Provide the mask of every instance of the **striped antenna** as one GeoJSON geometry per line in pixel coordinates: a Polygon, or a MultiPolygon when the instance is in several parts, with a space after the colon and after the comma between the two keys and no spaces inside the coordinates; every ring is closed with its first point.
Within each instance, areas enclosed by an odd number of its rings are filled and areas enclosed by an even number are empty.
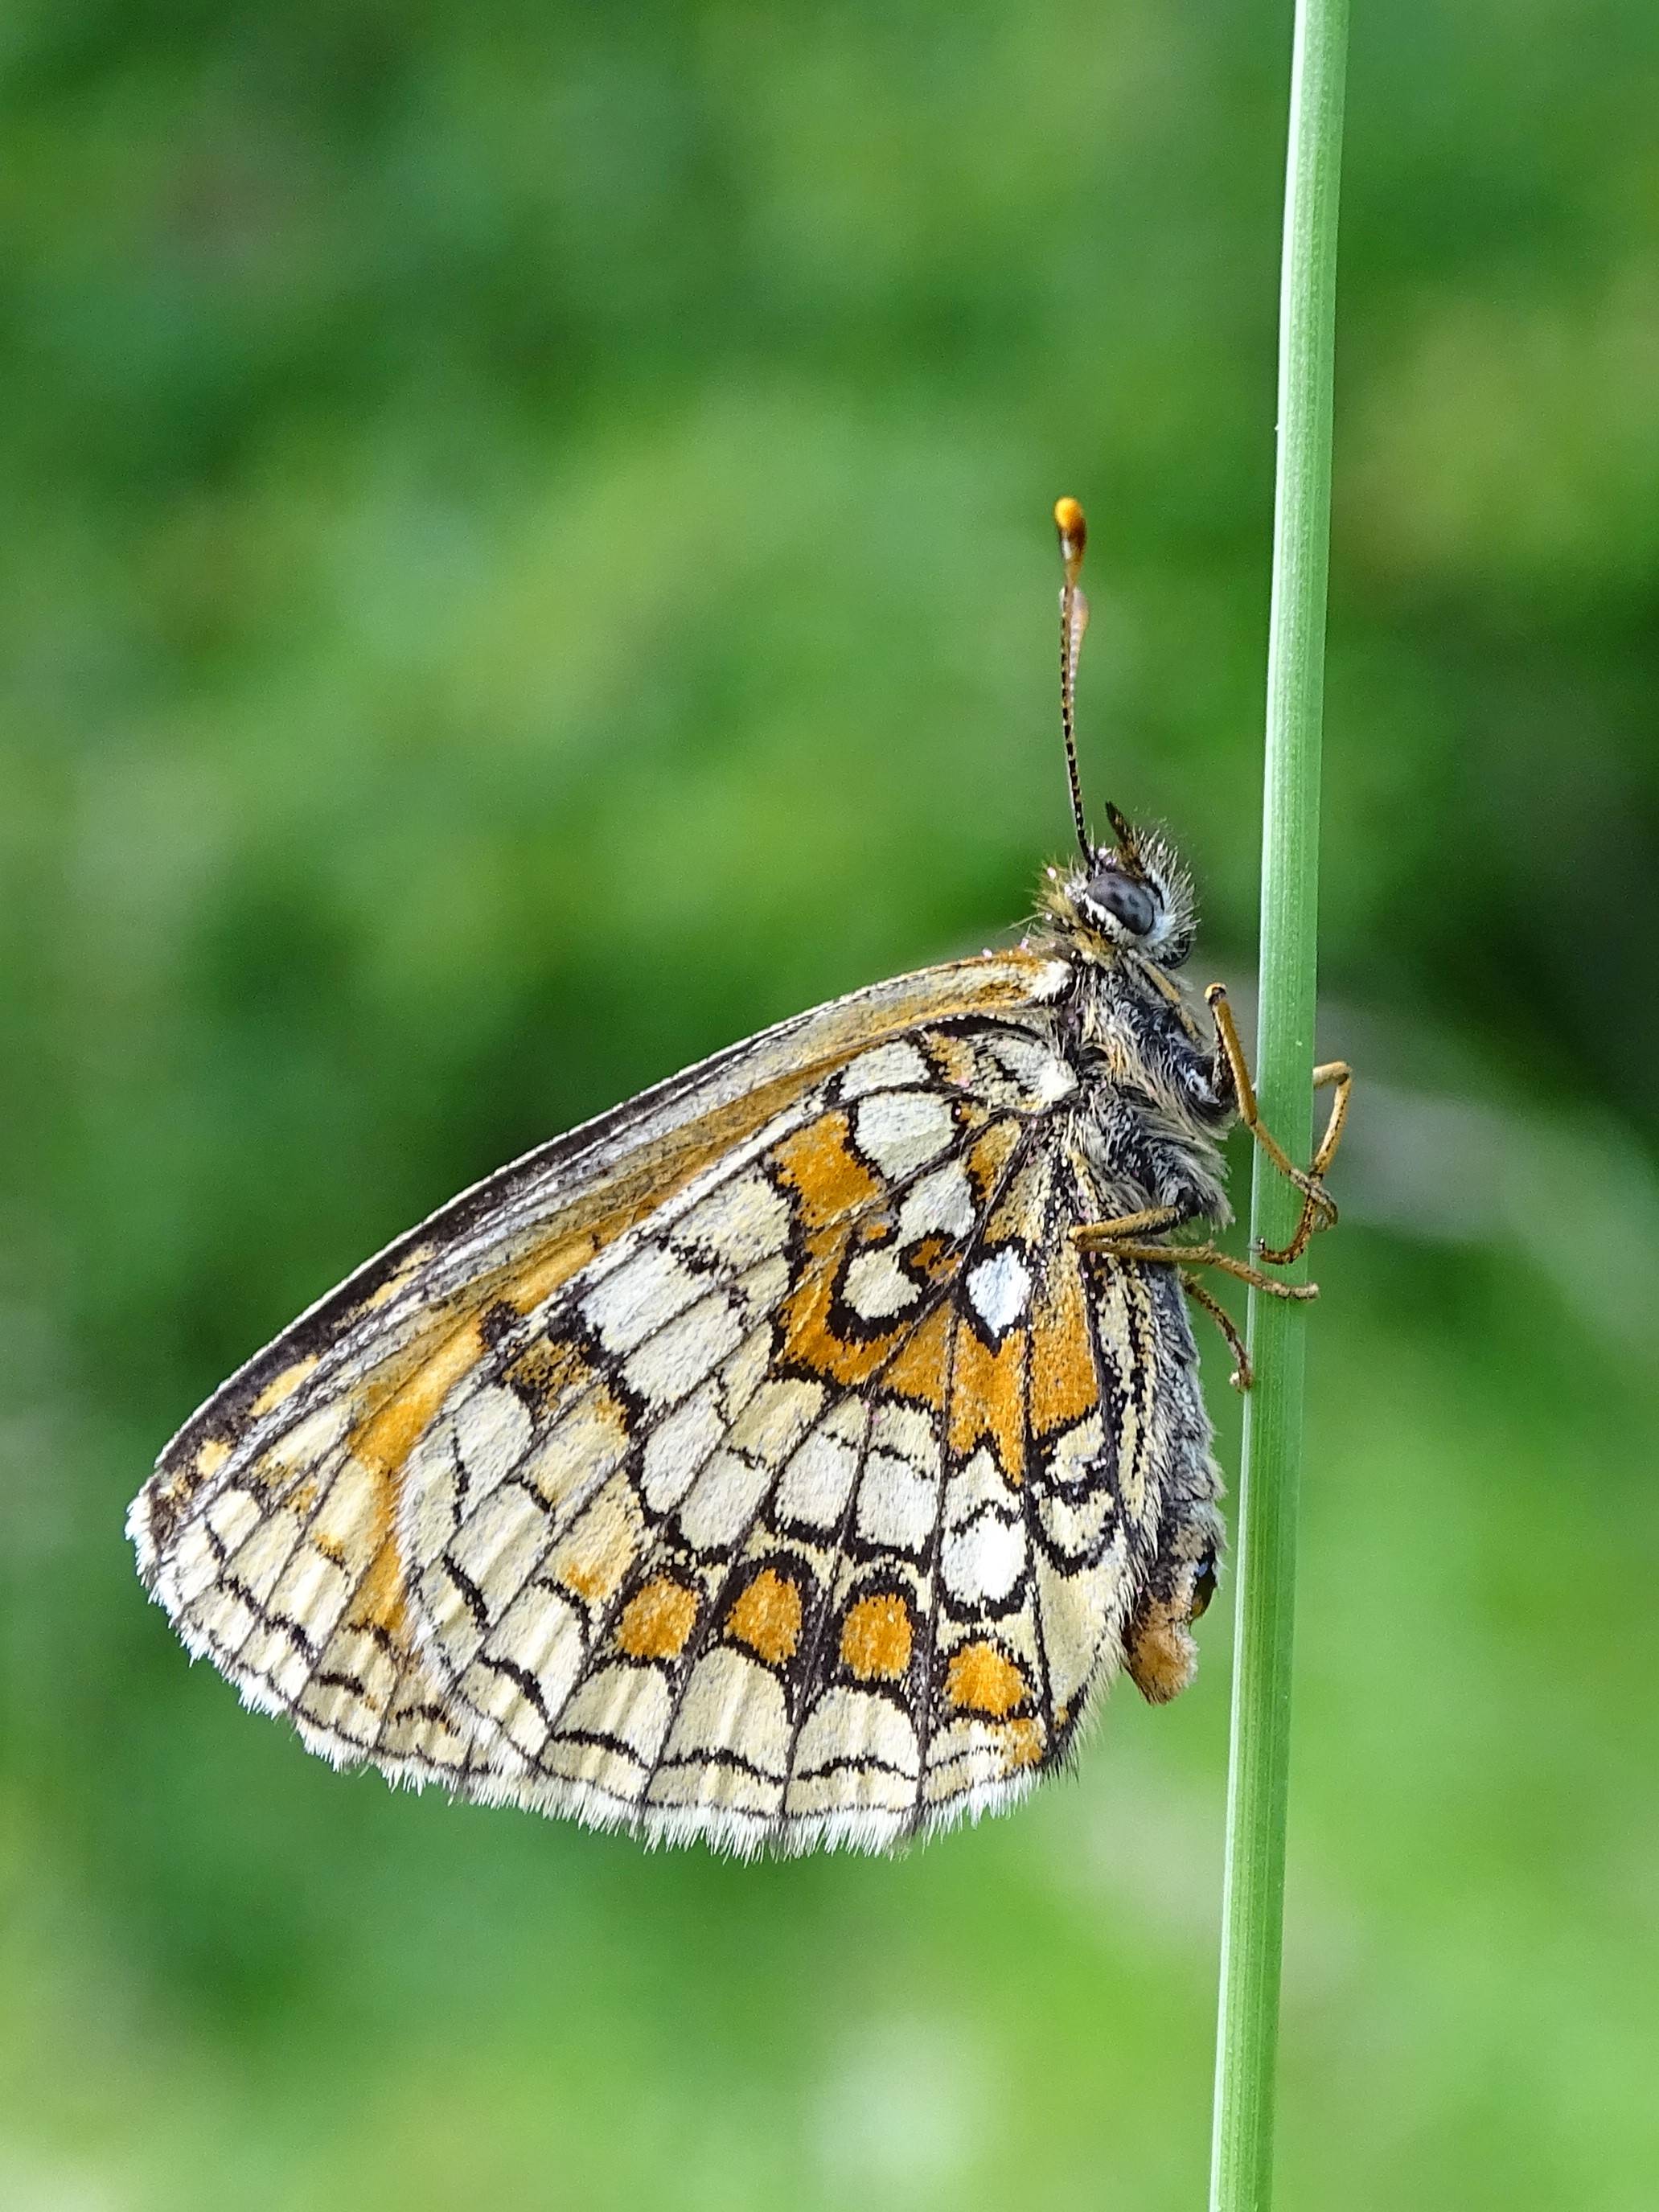
{"type": "Polygon", "coordinates": [[[1075,498],[1062,497],[1053,510],[1065,569],[1060,597],[1060,699],[1062,730],[1073,814],[1079,845],[1085,862],[1092,864],[1094,854],[1088,833],[1082,795],[1075,738],[1075,687],[1078,662],[1089,613],[1088,604],[1079,582],[1086,541],[1086,524],[1083,508],[1075,498]]]}

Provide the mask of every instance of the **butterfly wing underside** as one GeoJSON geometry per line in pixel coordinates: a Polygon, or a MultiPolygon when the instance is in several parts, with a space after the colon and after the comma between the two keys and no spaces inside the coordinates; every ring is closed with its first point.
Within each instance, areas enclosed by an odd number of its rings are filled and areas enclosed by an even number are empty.
{"type": "Polygon", "coordinates": [[[1067,1233],[1103,1210],[1071,1069],[1051,1037],[1060,963],[1018,953],[930,972],[788,1024],[522,1162],[392,1249],[234,1379],[169,1447],[133,1514],[142,1565],[187,1643],[335,1760],[674,1841],[697,1836],[737,1849],[881,1844],[1010,1802],[1064,1756],[1091,1696],[1142,1646],[1170,1579],[1170,1528],[1208,1513],[1216,1485],[1184,1310],[1171,1272],[1083,1261],[1067,1233]]]}

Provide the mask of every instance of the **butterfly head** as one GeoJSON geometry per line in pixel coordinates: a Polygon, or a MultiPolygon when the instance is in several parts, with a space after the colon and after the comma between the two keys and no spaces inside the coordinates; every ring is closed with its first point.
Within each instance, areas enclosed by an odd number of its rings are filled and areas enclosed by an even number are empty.
{"type": "Polygon", "coordinates": [[[1166,970],[1179,968],[1191,951],[1195,934],[1195,904],[1191,880],[1169,842],[1154,833],[1133,832],[1115,809],[1109,809],[1118,843],[1090,847],[1087,860],[1048,870],[1042,888],[1042,908],[1083,955],[1103,964],[1132,953],[1166,970]]]}

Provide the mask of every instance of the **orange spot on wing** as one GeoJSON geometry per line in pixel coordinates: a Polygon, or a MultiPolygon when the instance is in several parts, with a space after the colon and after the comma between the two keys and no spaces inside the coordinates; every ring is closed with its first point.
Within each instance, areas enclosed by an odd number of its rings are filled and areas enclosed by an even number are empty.
{"type": "Polygon", "coordinates": [[[732,1606],[726,1620],[727,1634],[746,1645],[769,1663],[780,1664],[793,1656],[799,1641],[802,1613],[800,1593],[794,1583],[768,1568],[757,1576],[732,1606]]]}
{"type": "Polygon", "coordinates": [[[1073,1425],[1096,1410],[1099,1391],[1090,1337],[1080,1265],[1068,1244],[1048,1255],[1038,1285],[1031,1325],[1030,1419],[1038,1436],[1048,1436],[1073,1425]]]}
{"type": "Polygon", "coordinates": [[[850,1607],[842,1624],[840,1643],[841,1657],[852,1674],[860,1680],[891,1680],[902,1676],[910,1662],[914,1635],[908,1607],[898,1594],[886,1593],[863,1598],[850,1607]]]}
{"type": "Polygon", "coordinates": [[[879,1366],[894,1343],[891,1333],[863,1340],[848,1340],[837,1335],[830,1321],[834,1268],[811,1274],[785,1300],[779,1311],[783,1334],[780,1358],[782,1364],[794,1366],[815,1376],[847,1385],[858,1385],[867,1380],[879,1366]]]}
{"type": "Polygon", "coordinates": [[[1009,1722],[1002,1730],[1000,1738],[1004,1758],[1008,1770],[1012,1772],[1039,1764],[1044,1753],[1045,1740],[1041,1724],[1034,1719],[1025,1718],[1009,1722]]]}
{"type": "Polygon", "coordinates": [[[501,1297],[521,1315],[528,1314],[596,1255],[613,1238],[599,1227],[563,1238],[550,1250],[542,1253],[522,1273],[515,1276],[502,1288],[501,1297]]]}
{"type": "Polygon", "coordinates": [[[890,1352],[898,1328],[868,1339],[846,1340],[836,1334],[830,1316],[839,1254],[857,1229],[859,1211],[879,1202],[884,1188],[849,1147],[848,1115],[839,1112],[823,1115],[780,1144],[773,1157],[777,1176],[794,1200],[806,1248],[804,1278],[781,1306],[781,1360],[846,1385],[866,1382],[890,1352]]]}
{"type": "Polygon", "coordinates": [[[375,1626],[399,1636],[404,1622],[404,1573],[393,1533],[404,1465],[450,1392],[483,1355],[484,1347],[476,1319],[456,1329],[416,1364],[404,1360],[375,1395],[379,1401],[351,1433],[349,1449],[375,1480],[368,1512],[369,1533],[377,1548],[351,1610],[351,1620],[357,1626],[375,1626]]]}
{"type": "Polygon", "coordinates": [[[986,1202],[1012,1156],[1019,1139],[1018,1127],[1011,1121],[1006,1120],[991,1124],[970,1146],[966,1156],[966,1166],[981,1205],[986,1202]]]}
{"type": "Polygon", "coordinates": [[[925,1405],[934,1411],[942,1411],[954,1313],[947,1303],[914,1328],[882,1378],[884,1388],[925,1405]]]}
{"type": "Polygon", "coordinates": [[[910,1267],[922,1274],[929,1282],[936,1285],[954,1272],[960,1257],[960,1249],[954,1239],[937,1232],[918,1239],[904,1255],[910,1267]]]}
{"type": "Polygon", "coordinates": [[[840,1112],[820,1115],[805,1127],[781,1141],[773,1156],[778,1175],[797,1198],[805,1225],[810,1233],[838,1226],[853,1212],[881,1199],[884,1187],[850,1149],[848,1116],[840,1112]]]}
{"type": "Polygon", "coordinates": [[[293,1363],[271,1379],[253,1400],[249,1408],[249,1417],[257,1419],[275,1409],[300,1385],[319,1364],[319,1355],[313,1353],[293,1363]]]}
{"type": "Polygon", "coordinates": [[[406,1584],[401,1559],[388,1524],[382,1536],[350,1608],[348,1626],[363,1629],[379,1628],[402,1643],[406,1622],[406,1584]]]}
{"type": "Polygon", "coordinates": [[[558,1547],[550,1564],[550,1574],[574,1594],[590,1601],[607,1601],[620,1587],[639,1554],[641,1534],[638,1506],[626,1482],[614,1477],[585,1510],[558,1547]]]}
{"type": "Polygon", "coordinates": [[[1022,1670],[993,1644],[981,1641],[963,1645],[952,1654],[947,1668],[946,1696],[957,1707],[1002,1720],[1026,1698],[1029,1689],[1022,1670]]]}
{"type": "Polygon", "coordinates": [[[689,1639],[696,1619],[699,1603],[695,1591],[667,1577],[658,1577],[640,1589],[624,1607],[617,1629],[617,1644],[625,1654],[636,1659],[677,1658],[689,1639]]]}
{"type": "Polygon", "coordinates": [[[476,1318],[453,1332],[404,1378],[352,1433],[349,1448],[362,1462],[388,1479],[398,1476],[409,1455],[455,1384],[469,1373],[483,1355],[485,1348],[476,1318]]]}
{"type": "Polygon", "coordinates": [[[958,1323],[951,1378],[949,1441],[953,1455],[965,1460],[982,1441],[988,1443],[1007,1481],[1017,1486],[1023,1480],[1025,1456],[1024,1365],[1027,1349],[1027,1331],[1013,1329],[994,1350],[986,1346],[965,1318],[958,1323]]]}

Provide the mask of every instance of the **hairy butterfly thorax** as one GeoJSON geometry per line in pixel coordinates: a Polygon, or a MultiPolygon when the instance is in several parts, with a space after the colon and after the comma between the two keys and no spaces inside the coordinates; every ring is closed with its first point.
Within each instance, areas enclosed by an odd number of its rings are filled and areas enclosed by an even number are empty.
{"type": "Polygon", "coordinates": [[[1079,859],[1046,874],[1038,924],[1019,945],[872,986],[716,1054],[464,1192],[328,1294],[213,1395],[166,1448],[129,1515],[142,1577],[187,1645],[332,1761],[675,1843],[696,1837],[735,1850],[881,1845],[1007,1805],[1071,1756],[1085,1718],[1120,1670],[1156,1702],[1184,1688],[1196,1663],[1191,1627],[1212,1595],[1224,1532],[1188,1304],[1219,1322],[1249,1387],[1243,1341],[1200,1278],[1211,1267],[1284,1297],[1316,1295],[1279,1274],[1336,1215],[1322,1179],[1340,1139],[1350,1079],[1340,1063],[1315,1072],[1335,1093],[1328,1130],[1309,1169],[1295,1168],[1262,1127],[1224,993],[1193,999],[1181,978],[1196,928],[1193,887],[1168,842],[1109,809],[1112,842],[1090,838],[1077,770],[1073,694],[1084,626],[1082,509],[1060,502],[1062,726],[1079,859]],[[1287,1248],[1239,1261],[1204,1235],[1229,1219],[1218,1142],[1237,1118],[1304,1195],[1287,1248]]]}

